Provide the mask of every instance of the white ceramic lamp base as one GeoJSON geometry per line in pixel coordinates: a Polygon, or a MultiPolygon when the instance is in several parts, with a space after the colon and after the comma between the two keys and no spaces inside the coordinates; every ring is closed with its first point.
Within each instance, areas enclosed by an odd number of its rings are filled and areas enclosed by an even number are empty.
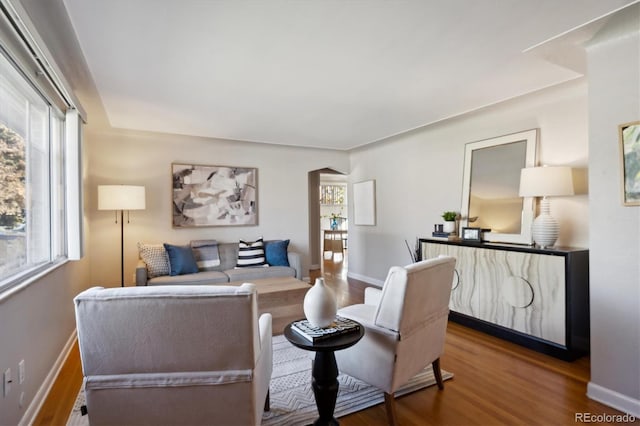
{"type": "Polygon", "coordinates": [[[532,228],[532,236],[535,243],[542,248],[550,247],[553,246],[557,239],[559,234],[559,226],[557,222],[550,214],[550,210],[549,199],[543,198],[540,203],[540,214],[533,223],[532,228]]]}

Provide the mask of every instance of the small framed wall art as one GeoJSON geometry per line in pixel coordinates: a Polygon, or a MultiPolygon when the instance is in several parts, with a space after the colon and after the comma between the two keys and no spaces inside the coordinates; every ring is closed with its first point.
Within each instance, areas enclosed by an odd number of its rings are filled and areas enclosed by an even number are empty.
{"type": "Polygon", "coordinates": [[[463,227],[462,230],[461,235],[461,239],[465,241],[480,242],[481,242],[481,228],[475,227],[463,227]]]}
{"type": "Polygon", "coordinates": [[[368,180],[353,184],[354,210],[354,225],[376,225],[376,213],[375,180],[368,180]]]}
{"type": "Polygon", "coordinates": [[[619,136],[621,149],[622,171],[622,188],[623,204],[626,206],[635,206],[640,205],[640,121],[623,124],[619,126],[619,136]]]}
{"type": "Polygon", "coordinates": [[[185,228],[215,226],[231,226],[258,225],[257,198],[257,169],[245,167],[197,165],[190,164],[172,163],[172,222],[174,228],[185,228]]]}

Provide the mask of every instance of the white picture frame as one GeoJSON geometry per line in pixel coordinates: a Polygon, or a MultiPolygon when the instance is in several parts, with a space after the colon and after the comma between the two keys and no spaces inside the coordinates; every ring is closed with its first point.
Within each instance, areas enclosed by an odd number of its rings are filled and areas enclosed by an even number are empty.
{"type": "Polygon", "coordinates": [[[376,207],[375,180],[368,180],[353,184],[354,225],[359,225],[372,226],[376,225],[376,207]]]}

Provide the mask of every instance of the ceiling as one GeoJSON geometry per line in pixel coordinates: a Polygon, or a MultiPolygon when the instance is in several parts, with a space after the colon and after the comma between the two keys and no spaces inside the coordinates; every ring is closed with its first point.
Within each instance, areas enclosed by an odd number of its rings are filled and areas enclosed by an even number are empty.
{"type": "Polygon", "coordinates": [[[582,76],[581,71],[546,60],[550,52],[541,55],[528,49],[635,2],[631,0],[400,0],[250,0],[63,0],[111,126],[119,128],[288,145],[347,150],[582,76]]]}

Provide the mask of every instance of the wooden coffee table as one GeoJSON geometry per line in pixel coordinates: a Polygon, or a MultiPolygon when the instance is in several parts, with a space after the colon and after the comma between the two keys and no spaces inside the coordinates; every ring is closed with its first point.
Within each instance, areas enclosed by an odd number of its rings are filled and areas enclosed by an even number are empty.
{"type": "MultiPolygon", "coordinates": [[[[266,313],[272,313],[272,322],[273,334],[282,334],[286,325],[295,320],[304,317],[303,307],[303,303],[306,293],[312,286],[308,283],[297,279],[293,277],[277,277],[244,281],[256,284],[258,295],[258,305],[259,315],[266,313]]],[[[243,282],[232,282],[228,285],[241,285],[243,282]]]]}

